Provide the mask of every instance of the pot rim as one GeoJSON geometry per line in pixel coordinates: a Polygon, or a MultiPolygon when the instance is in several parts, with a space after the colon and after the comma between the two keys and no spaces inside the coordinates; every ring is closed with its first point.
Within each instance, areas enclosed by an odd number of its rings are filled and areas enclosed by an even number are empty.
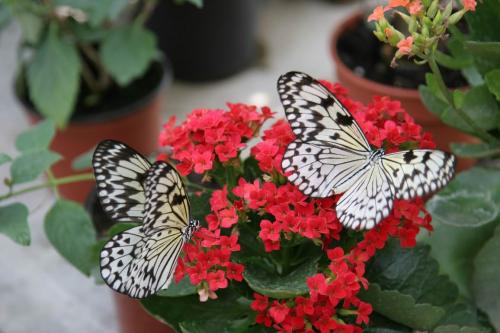
{"type": "Polygon", "coordinates": [[[357,85],[367,90],[378,91],[380,95],[391,95],[398,99],[401,98],[405,98],[420,99],[420,95],[418,89],[404,88],[392,86],[376,82],[357,75],[348,67],[343,62],[340,58],[337,51],[337,45],[341,35],[355,22],[363,19],[364,14],[362,10],[357,10],[348,16],[339,24],[334,27],[330,44],[330,52],[335,64],[337,71],[341,72],[357,85]]]}
{"type": "MultiPolygon", "coordinates": [[[[72,124],[88,124],[103,123],[141,111],[148,104],[159,94],[159,92],[171,84],[173,80],[173,71],[169,60],[163,55],[152,61],[148,69],[155,64],[159,64],[162,71],[161,78],[154,88],[141,97],[128,104],[118,108],[108,109],[104,112],[90,114],[86,113],[75,116],[73,113],[70,117],[66,127],[72,124]]],[[[40,113],[34,111],[34,105],[27,102],[27,100],[20,97],[16,88],[16,83],[17,77],[15,76],[12,84],[15,97],[27,112],[35,117],[44,118],[40,113]]]]}

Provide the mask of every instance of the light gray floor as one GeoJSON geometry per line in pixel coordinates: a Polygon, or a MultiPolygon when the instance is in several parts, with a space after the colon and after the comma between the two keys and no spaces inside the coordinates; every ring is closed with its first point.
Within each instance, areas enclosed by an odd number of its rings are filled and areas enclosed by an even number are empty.
{"type": "MultiPolygon", "coordinates": [[[[116,318],[109,290],[105,287],[98,287],[65,262],[51,247],[42,230],[43,216],[53,201],[52,194],[42,191],[22,197],[22,201],[31,208],[30,223],[32,230],[32,246],[24,248],[17,245],[0,234],[0,333],[69,333],[118,333],[116,318]]],[[[281,109],[275,89],[278,76],[290,70],[301,70],[316,77],[334,80],[334,68],[330,56],[329,41],[332,30],[345,15],[358,8],[359,4],[334,4],[327,1],[298,0],[264,1],[260,19],[260,38],[265,45],[266,53],[264,65],[247,70],[231,78],[213,83],[199,84],[175,83],[167,89],[164,110],[164,120],[174,113],[181,120],[192,109],[200,107],[224,107],[225,102],[244,102],[269,105],[275,112],[281,109]]],[[[12,95],[11,84],[16,60],[15,47],[19,33],[17,27],[12,26],[0,34],[0,151],[14,152],[14,137],[28,126],[26,118],[12,95]]],[[[0,180],[8,175],[8,168],[0,166],[0,180]]]]}

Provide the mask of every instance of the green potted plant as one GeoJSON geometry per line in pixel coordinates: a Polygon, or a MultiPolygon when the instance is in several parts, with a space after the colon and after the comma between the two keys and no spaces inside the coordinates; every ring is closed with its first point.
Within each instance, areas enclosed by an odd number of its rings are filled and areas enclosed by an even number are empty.
{"type": "MultiPolygon", "coordinates": [[[[171,73],[157,48],[155,36],[144,25],[157,2],[150,0],[132,4],[127,1],[75,1],[71,0],[43,1],[2,1],[3,10],[21,26],[22,36],[19,46],[18,70],[15,87],[15,94],[33,123],[45,118],[51,119],[59,128],[51,147],[66,158],[54,165],[52,170],[56,176],[64,176],[72,173],[71,160],[89,150],[105,137],[126,140],[150,154],[156,146],[154,135],[159,132],[160,112],[162,103],[161,88],[171,79],[171,73]]],[[[85,182],[75,186],[61,186],[61,193],[68,198],[84,201],[92,182],[85,182]]]]}
{"type": "MultiPolygon", "coordinates": [[[[275,117],[270,109],[241,104],[229,104],[227,109],[196,109],[178,126],[173,118],[165,126],[159,138],[160,145],[171,147],[172,155],[158,155],[159,159],[171,159],[182,176],[191,206],[191,216],[201,221],[201,227],[185,245],[175,270],[174,281],[170,287],[142,300],[141,305],[152,315],[149,320],[158,320],[178,332],[380,332],[407,332],[421,331],[444,332],[492,332],[492,326],[473,300],[460,296],[455,277],[442,275],[428,245],[416,244],[418,231],[432,230],[431,218],[422,201],[396,200],[391,214],[376,227],[367,231],[356,231],[343,228],[336,215],[337,198],[309,198],[287,181],[281,166],[286,147],[295,137],[288,123],[275,117]],[[261,134],[262,123],[267,120],[275,122],[261,134]],[[250,154],[241,154],[248,147],[250,154]],[[257,136],[263,140],[254,143],[257,136]]],[[[0,197],[0,231],[23,245],[29,244],[28,211],[22,203],[16,202],[24,193],[46,187],[56,189],[59,184],[91,179],[92,173],[61,178],[48,175],[48,181],[36,181],[37,177],[60,157],[48,148],[55,129],[48,120],[19,136],[16,141],[17,155],[0,154],[0,164],[10,163],[10,174],[0,197]]],[[[105,243],[117,233],[137,227],[137,223],[111,223],[112,227],[96,228],[105,217],[90,209],[90,215],[77,203],[59,199],[45,216],[45,231],[53,246],[72,264],[85,274],[99,276],[99,255],[105,243]]],[[[389,98],[368,106],[349,100],[343,87],[323,81],[323,85],[337,96],[359,123],[369,142],[390,151],[421,147],[431,147],[434,143],[406,112],[389,98]]],[[[124,327],[124,333],[151,332],[147,327],[136,327],[130,321],[124,327]]],[[[459,222],[463,216],[457,214],[452,220],[459,222]]],[[[137,300],[127,299],[128,303],[137,305],[137,300]]],[[[89,207],[99,208],[96,200],[89,207]]],[[[444,197],[446,203],[454,198],[444,197]]],[[[491,264],[480,267],[487,270],[491,264]]]]}
{"type": "MultiPolygon", "coordinates": [[[[425,74],[429,69],[426,64],[420,66],[414,63],[412,59],[401,59],[396,63],[392,61],[395,52],[391,46],[380,42],[373,33],[375,19],[382,15],[386,23],[403,31],[409,27],[404,18],[409,17],[415,17],[415,24],[421,24],[420,20],[425,16],[425,12],[422,8],[428,8],[429,1],[399,1],[393,0],[385,6],[380,6],[370,15],[364,12],[357,12],[348,17],[336,27],[331,40],[331,53],[333,58],[338,79],[352,94],[355,99],[367,102],[375,95],[384,96],[390,96],[399,101],[411,115],[431,133],[439,148],[449,150],[450,142],[474,142],[474,138],[444,123],[425,107],[418,90],[418,86],[425,83],[425,74]],[[402,9],[395,13],[395,8],[402,9]]],[[[444,39],[440,40],[437,60],[444,79],[450,87],[459,88],[467,86],[466,74],[460,71],[464,58],[449,62],[450,57],[445,56],[447,52],[460,53],[458,37],[453,37],[448,40],[444,39]]],[[[451,15],[453,11],[458,10],[461,6],[457,1],[454,9],[452,2],[446,2],[448,7],[441,15],[451,15]]],[[[472,165],[473,161],[459,159],[459,169],[467,168],[472,165]]],[[[447,18],[439,18],[451,26],[447,18]]],[[[399,37],[395,35],[390,38],[395,41],[399,37]]],[[[455,27],[451,30],[459,32],[459,28],[455,27]]],[[[386,26],[380,28],[383,34],[386,26]]],[[[467,28],[461,23],[462,30],[467,28]]],[[[391,34],[391,29],[386,31],[391,34]]]]}
{"type": "MultiPolygon", "coordinates": [[[[500,51],[500,38],[494,32],[500,30],[500,2],[496,0],[484,0],[476,5],[475,1],[468,0],[463,2],[465,7],[475,11],[464,15],[468,25],[469,34],[465,35],[448,25],[440,26],[444,29],[448,28],[455,45],[451,53],[443,56],[431,45],[440,36],[432,33],[423,37],[420,29],[403,37],[406,41],[410,36],[413,40],[406,52],[396,53],[398,58],[406,55],[411,57],[420,63],[428,63],[431,70],[426,75],[426,84],[419,87],[419,91],[424,103],[430,111],[448,125],[477,138],[482,142],[474,144],[451,144],[454,153],[465,158],[478,158],[478,165],[459,174],[446,189],[430,200],[427,206],[434,217],[434,231],[431,236],[422,236],[422,240],[432,245],[432,253],[439,262],[442,270],[456,283],[462,295],[473,300],[487,314],[497,330],[500,328],[500,308],[496,300],[500,271],[495,263],[499,252],[499,208],[500,170],[498,160],[500,156],[500,66],[498,55],[500,51]],[[440,69],[436,64],[439,61],[459,66],[466,75],[469,85],[467,89],[457,90],[447,86],[440,69]],[[422,48],[423,43],[429,43],[430,47],[422,48]]],[[[448,18],[452,23],[460,20],[466,10],[460,10],[448,18]]],[[[435,18],[438,14],[425,5],[428,17],[435,18]]],[[[389,41],[379,34],[384,43],[389,41]]]]}

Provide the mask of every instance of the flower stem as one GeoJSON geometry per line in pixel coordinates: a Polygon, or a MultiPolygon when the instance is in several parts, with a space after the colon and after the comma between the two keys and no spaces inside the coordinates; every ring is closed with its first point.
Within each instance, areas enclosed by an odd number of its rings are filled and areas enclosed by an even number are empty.
{"type": "Polygon", "coordinates": [[[185,178],[184,181],[187,187],[194,188],[192,189],[197,189],[201,191],[206,191],[211,192],[214,190],[212,189],[199,184],[189,181],[189,179],[185,178]]]}
{"type": "Polygon", "coordinates": [[[0,201],[15,196],[34,191],[45,188],[54,188],[60,185],[90,180],[94,180],[94,175],[91,173],[86,173],[82,174],[75,175],[54,179],[49,176],[49,181],[39,184],[28,187],[21,190],[15,191],[11,191],[4,195],[0,196],[0,201]]]}
{"type": "Polygon", "coordinates": [[[449,105],[457,114],[460,117],[464,120],[475,133],[475,134],[485,142],[491,143],[494,142],[499,142],[496,138],[488,133],[477,125],[471,117],[460,108],[455,107],[452,94],[445,84],[440,70],[435,60],[433,54],[427,58],[430,67],[437,81],[438,86],[446,100],[449,105]]]}

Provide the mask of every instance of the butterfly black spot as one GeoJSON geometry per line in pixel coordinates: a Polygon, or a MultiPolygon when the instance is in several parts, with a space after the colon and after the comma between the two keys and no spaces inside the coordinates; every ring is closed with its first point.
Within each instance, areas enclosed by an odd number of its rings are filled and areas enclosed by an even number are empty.
{"type": "Polygon", "coordinates": [[[396,177],[397,177],[399,170],[400,169],[394,169],[393,172],[393,176],[396,177]]]}
{"type": "Polygon", "coordinates": [[[175,194],[172,199],[171,204],[172,205],[178,205],[182,203],[184,199],[185,198],[181,195],[177,194],[175,194]]]}
{"type": "Polygon", "coordinates": [[[431,151],[426,151],[428,152],[425,152],[422,158],[422,162],[425,163],[430,159],[431,151]]]}
{"type": "Polygon", "coordinates": [[[338,132],[336,133],[335,134],[330,136],[331,139],[333,140],[337,140],[340,136],[340,135],[338,132]]]}
{"type": "Polygon", "coordinates": [[[302,163],[306,163],[307,162],[307,158],[305,157],[304,156],[301,160],[302,163]]]}
{"type": "Polygon", "coordinates": [[[349,115],[344,115],[340,113],[337,116],[336,122],[340,125],[343,126],[349,126],[353,124],[353,117],[349,115]]]}
{"type": "Polygon", "coordinates": [[[310,152],[312,151],[310,147],[309,147],[304,150],[308,153],[312,153],[310,152]]]}
{"type": "Polygon", "coordinates": [[[119,260],[117,264],[118,267],[122,267],[123,265],[123,264],[122,260],[119,260]]]}
{"type": "Polygon", "coordinates": [[[124,254],[124,250],[122,249],[121,249],[116,253],[119,255],[123,255],[124,254]]]}
{"type": "Polygon", "coordinates": [[[124,238],[124,242],[128,244],[132,243],[131,242],[131,239],[130,238],[126,238],[125,240],[124,238]]]}
{"type": "Polygon", "coordinates": [[[414,159],[418,157],[413,153],[413,150],[411,150],[407,151],[404,155],[403,154],[404,160],[406,163],[409,163],[414,159]]]}

